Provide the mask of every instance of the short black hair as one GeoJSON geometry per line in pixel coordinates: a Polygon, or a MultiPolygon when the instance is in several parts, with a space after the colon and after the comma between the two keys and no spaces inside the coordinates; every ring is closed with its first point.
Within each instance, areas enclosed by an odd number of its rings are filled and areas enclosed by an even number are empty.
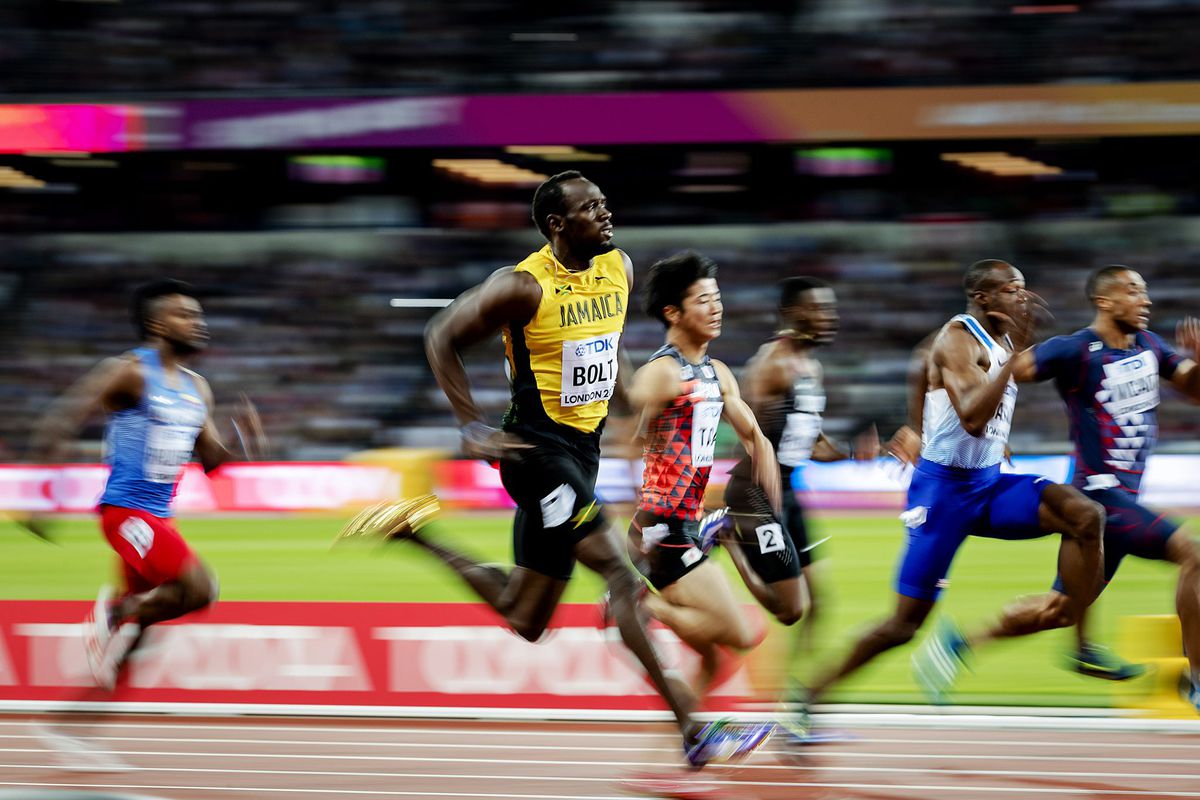
{"type": "Polygon", "coordinates": [[[818,278],[809,276],[788,277],[779,282],[779,309],[783,310],[797,304],[800,296],[804,293],[818,288],[830,288],[830,283],[818,278]]]}
{"type": "Polygon", "coordinates": [[[565,214],[566,210],[562,185],[568,181],[580,179],[587,180],[578,170],[569,170],[554,175],[539,185],[534,194],[531,206],[532,218],[541,234],[549,240],[550,234],[547,225],[547,217],[551,214],[565,214]]]}
{"type": "Polygon", "coordinates": [[[131,301],[131,320],[140,340],[145,340],[148,335],[147,322],[152,313],[154,305],[153,301],[166,296],[178,294],[197,299],[196,291],[192,285],[183,281],[168,278],[141,285],[134,290],[131,301]]]}
{"type": "Polygon", "coordinates": [[[684,251],[654,263],[650,268],[646,284],[644,306],[646,313],[662,322],[664,326],[670,327],[665,315],[665,309],[669,306],[681,307],[690,286],[698,280],[706,278],[717,278],[717,265],[713,260],[693,251],[684,251]]]}
{"type": "Polygon", "coordinates": [[[1133,271],[1131,267],[1123,265],[1107,265],[1092,272],[1086,281],[1085,292],[1088,300],[1093,303],[1097,297],[1103,294],[1116,279],[1120,273],[1133,271]]]}
{"type": "Polygon", "coordinates": [[[968,298],[980,291],[985,291],[989,286],[992,274],[995,270],[1005,268],[1012,268],[1011,264],[1005,261],[997,259],[984,259],[974,263],[969,266],[963,279],[963,287],[968,298]]]}

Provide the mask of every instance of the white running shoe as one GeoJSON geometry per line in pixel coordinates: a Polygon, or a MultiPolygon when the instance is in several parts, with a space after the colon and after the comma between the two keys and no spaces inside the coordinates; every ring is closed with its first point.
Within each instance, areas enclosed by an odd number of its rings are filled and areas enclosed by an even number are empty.
{"type": "Polygon", "coordinates": [[[85,653],[95,684],[108,691],[114,691],[120,669],[140,634],[140,627],[137,623],[129,622],[119,625],[112,619],[113,592],[112,587],[105,585],[99,591],[95,602],[82,627],[85,653]]]}

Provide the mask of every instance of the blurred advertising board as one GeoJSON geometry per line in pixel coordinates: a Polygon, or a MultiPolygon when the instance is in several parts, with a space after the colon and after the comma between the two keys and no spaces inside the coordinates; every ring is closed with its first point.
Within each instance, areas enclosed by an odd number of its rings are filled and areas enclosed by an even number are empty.
{"type": "MultiPolygon", "coordinates": [[[[174,504],[179,513],[337,511],[434,490],[447,506],[482,510],[511,508],[513,504],[502,486],[498,470],[483,461],[434,459],[428,451],[414,451],[418,456],[405,460],[393,452],[356,462],[292,462],[228,464],[207,477],[197,464],[186,467],[174,504]]],[[[873,462],[813,463],[793,472],[794,489],[804,494],[806,504],[819,509],[901,509],[911,472],[890,458],[873,462]]],[[[100,464],[47,466],[0,465],[0,510],[40,512],[87,512],[94,508],[108,469],[100,464]]],[[[1168,509],[1200,507],[1200,496],[1191,477],[1200,473],[1200,455],[1156,455],[1149,459],[1141,497],[1143,503],[1168,509]]],[[[606,457],[601,462],[596,492],[604,503],[632,502],[640,483],[640,464],[606,457]]],[[[1018,456],[1004,471],[1044,475],[1059,483],[1069,481],[1073,467],[1071,456],[1018,456]]],[[[709,505],[720,503],[720,488],[736,461],[719,458],[714,465],[709,505]]]]}
{"type": "MultiPolygon", "coordinates": [[[[891,458],[870,462],[811,463],[793,472],[793,489],[804,494],[806,504],[818,508],[853,509],[902,509],[911,472],[891,458]]],[[[482,461],[445,461],[437,464],[438,493],[446,502],[469,508],[507,508],[513,505],[501,485],[498,471],[482,461]]],[[[1200,455],[1159,455],[1149,458],[1141,499],[1147,504],[1168,507],[1200,507],[1200,494],[1189,477],[1200,473],[1200,455]]],[[[640,468],[636,463],[615,459],[602,459],[596,492],[604,502],[627,502],[633,499],[636,486],[640,484],[640,468]]],[[[1044,475],[1057,482],[1068,482],[1073,472],[1073,458],[1065,455],[1016,456],[1011,464],[1002,464],[1003,471],[1044,475]]],[[[711,483],[724,484],[735,461],[718,459],[713,466],[711,483]]],[[[719,502],[719,491],[708,504],[719,502]]]]}
{"type": "Polygon", "coordinates": [[[0,152],[11,153],[83,151],[88,152],[115,152],[144,149],[146,118],[151,115],[151,108],[145,105],[65,104],[0,104],[0,152]]]}
{"type": "Polygon", "coordinates": [[[758,90],[715,92],[622,92],[590,94],[260,99],[197,99],[178,104],[177,149],[263,149],[303,147],[411,147],[622,144],[787,141],[865,141],[1097,135],[1167,135],[1200,133],[1200,82],[1145,82],[1125,84],[758,90]]]}
{"type": "MultiPolygon", "coordinates": [[[[233,704],[262,707],[323,708],[356,707],[386,709],[574,709],[644,711],[664,707],[632,658],[598,626],[599,610],[592,604],[561,605],[543,642],[529,644],[502,627],[492,610],[476,604],[297,603],[223,602],[204,612],[188,616],[185,623],[153,626],[113,696],[87,699],[126,704],[233,704]]],[[[61,601],[0,601],[0,708],[16,701],[43,705],[78,700],[92,683],[82,644],[81,621],[90,603],[61,601]]],[[[654,628],[655,642],[665,663],[689,672],[695,668],[695,656],[665,629],[654,628]]],[[[740,664],[715,691],[714,708],[748,697],[750,690],[746,667],[740,664]]]]}
{"type": "Polygon", "coordinates": [[[0,104],[0,152],[115,152],[133,150],[227,150],[248,149],[505,146],[512,145],[592,145],[717,142],[946,140],[1008,137],[1185,135],[1200,133],[1200,81],[1051,85],[995,86],[649,92],[536,95],[452,95],[432,97],[329,97],[210,99],[130,104],[0,104]]]}
{"type": "MultiPolygon", "coordinates": [[[[340,463],[262,462],[227,464],[209,476],[196,464],[186,466],[175,499],[175,509],[180,512],[253,512],[321,510],[339,510],[403,496],[405,488],[401,473],[384,465],[340,463]]],[[[45,512],[85,512],[93,509],[100,494],[108,471],[104,465],[62,465],[58,466],[0,466],[0,508],[12,511],[45,512]]]]}

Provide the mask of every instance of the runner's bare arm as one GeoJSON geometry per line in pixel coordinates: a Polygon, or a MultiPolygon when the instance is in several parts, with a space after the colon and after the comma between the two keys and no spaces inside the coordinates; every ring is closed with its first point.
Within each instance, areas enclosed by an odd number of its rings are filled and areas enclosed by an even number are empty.
{"type": "Polygon", "coordinates": [[[480,285],[467,291],[432,319],[425,329],[425,350],[434,375],[462,426],[463,451],[469,456],[491,459],[517,457],[518,451],[529,448],[518,437],[493,429],[484,422],[483,415],[472,395],[468,378],[460,355],[463,350],[494,335],[509,324],[524,324],[535,315],[542,296],[541,288],[533,277],[512,267],[505,267],[495,272],[480,285]]]}
{"type": "Polygon", "coordinates": [[[650,421],[659,416],[679,393],[680,389],[679,369],[674,360],[669,358],[659,358],[644,365],[634,373],[628,395],[632,417],[638,421],[633,433],[633,443],[640,447],[645,437],[650,421]]]}
{"type": "Polygon", "coordinates": [[[763,344],[747,364],[743,373],[743,400],[750,408],[756,420],[760,420],[767,411],[771,399],[783,395],[787,390],[787,371],[783,369],[778,356],[779,349],[776,342],[772,341],[763,344]]]}
{"type": "Polygon", "coordinates": [[[434,316],[425,329],[425,351],[434,375],[450,402],[454,412],[462,425],[483,421],[483,414],[474,401],[460,353],[467,348],[496,334],[509,323],[520,323],[533,318],[541,298],[541,288],[533,277],[526,273],[517,273],[512,266],[496,271],[481,284],[463,293],[449,306],[434,316]]]}
{"type": "Polygon", "coordinates": [[[105,412],[117,411],[132,407],[140,401],[144,390],[144,378],[138,360],[130,355],[106,359],[80,379],[58,398],[35,425],[31,443],[31,456],[36,462],[44,463],[57,460],[65,443],[75,437],[88,420],[105,412]]]}
{"type": "MultiPolygon", "coordinates": [[[[138,361],[135,357],[127,355],[107,359],[96,366],[59,397],[35,425],[31,439],[30,456],[35,463],[53,463],[62,459],[67,442],[74,439],[89,419],[106,411],[116,411],[135,406],[140,400],[144,390],[144,378],[138,361]]],[[[47,541],[51,541],[50,525],[45,514],[36,513],[25,516],[16,515],[15,520],[33,534],[47,541]]]]}
{"type": "MultiPolygon", "coordinates": [[[[614,387],[613,403],[618,411],[631,415],[635,412],[629,396],[632,389],[635,369],[625,344],[623,332],[619,342],[617,354],[618,371],[616,383],[614,387]]],[[[623,251],[619,251],[622,257],[629,289],[629,296],[633,297],[633,284],[634,280],[632,259],[623,251]]]]}
{"type": "Polygon", "coordinates": [[[965,430],[973,436],[982,436],[989,420],[994,417],[1003,397],[1017,359],[1011,357],[994,379],[989,381],[986,370],[979,364],[979,344],[966,330],[957,326],[950,326],[935,342],[931,355],[932,372],[938,375],[965,430]]]}
{"type": "Polygon", "coordinates": [[[928,385],[929,359],[933,344],[942,329],[939,329],[925,337],[914,349],[910,358],[906,376],[907,412],[907,423],[898,430],[883,448],[903,464],[915,464],[919,457],[922,441],[924,407],[928,385]]]}
{"type": "Polygon", "coordinates": [[[776,513],[780,513],[781,507],[780,478],[779,467],[773,447],[761,430],[750,408],[741,397],[738,385],[729,368],[723,362],[712,360],[721,386],[723,405],[722,417],[730,423],[746,451],[751,456],[752,470],[756,484],[762,489],[776,513]]]}
{"type": "Polygon", "coordinates": [[[215,403],[212,390],[207,380],[195,373],[190,373],[198,386],[207,409],[207,416],[196,441],[195,450],[206,473],[210,473],[226,462],[250,459],[261,458],[266,454],[267,442],[257,410],[251,401],[243,394],[235,415],[231,420],[240,442],[240,448],[231,448],[224,441],[214,421],[213,412],[215,403]]]}

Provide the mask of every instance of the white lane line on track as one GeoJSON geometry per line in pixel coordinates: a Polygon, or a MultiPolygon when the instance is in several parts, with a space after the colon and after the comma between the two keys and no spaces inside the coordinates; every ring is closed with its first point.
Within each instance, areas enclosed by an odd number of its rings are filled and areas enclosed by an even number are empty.
{"type": "MultiPolygon", "coordinates": [[[[592,782],[611,780],[611,774],[588,776],[573,774],[569,776],[542,776],[453,773],[372,772],[333,770],[293,770],[130,766],[129,772],[181,772],[188,773],[290,775],[344,777],[373,777],[481,780],[555,781],[574,780],[592,782]]],[[[1200,781],[1200,772],[1190,774],[1037,770],[937,769],[937,775],[1006,777],[1073,778],[1100,778],[1124,780],[1177,780],[1200,781]]],[[[929,768],[808,765],[738,765],[738,770],[785,770],[793,772],[835,773],[842,772],[884,774],[930,774],[929,768]]],[[[595,768],[661,768],[668,765],[659,762],[534,760],[490,759],[485,764],[492,766],[553,766],[595,768]]],[[[480,764],[476,759],[395,757],[372,759],[396,762],[480,764]]],[[[115,751],[94,751],[101,755],[143,756],[148,755],[184,755],[179,753],[168,754],[115,751]]],[[[4,768],[40,768],[32,764],[0,764],[4,768]]],[[[265,758],[291,758],[308,760],[319,757],[294,755],[284,756],[265,756],[265,758]]],[[[264,756],[243,754],[218,754],[222,757],[259,758],[264,756]]],[[[767,781],[762,785],[792,785],[767,781]]]]}
{"type": "MultiPolygon", "coordinates": [[[[824,746],[805,750],[766,748],[763,753],[850,759],[1001,761],[1021,760],[1047,762],[1062,762],[1196,765],[1196,758],[1177,758],[1034,755],[1028,754],[1008,755],[935,752],[917,753],[896,753],[865,751],[838,752],[824,746]]],[[[184,752],[198,757],[265,758],[307,758],[333,760],[461,762],[474,763],[480,759],[467,757],[359,755],[246,752],[94,750],[102,754],[127,755],[180,755],[184,752]]],[[[448,744],[398,743],[383,745],[376,743],[377,747],[450,750],[496,750],[647,754],[651,753],[678,754],[679,748],[637,747],[590,747],[551,745],[448,744]]],[[[365,743],[231,739],[156,739],[148,737],[88,737],[85,741],[93,745],[100,742],[166,742],[192,744],[223,744],[351,746],[360,748],[365,743]]],[[[562,763],[627,764],[631,762],[609,762],[601,761],[579,762],[556,760],[509,760],[488,758],[496,763],[562,763]]],[[[30,753],[52,751],[52,747],[30,748],[0,747],[0,753],[30,753]]],[[[744,765],[750,769],[788,768],[769,765],[744,765]]]]}
{"type": "MultiPolygon", "coordinates": [[[[35,721],[14,721],[0,720],[0,727],[25,726],[48,723],[57,728],[80,727],[91,729],[123,728],[194,731],[250,731],[294,733],[307,732],[317,735],[361,734],[373,736],[390,735],[467,737],[471,736],[492,737],[555,737],[622,738],[633,741],[648,739],[677,740],[679,735],[672,732],[583,730],[532,730],[510,727],[496,727],[426,728],[410,725],[366,727],[344,727],[321,724],[309,725],[243,725],[235,724],[102,721],[98,722],[72,722],[55,719],[52,715],[35,721]]],[[[1118,748],[1136,748],[1147,747],[1181,749],[1200,749],[1200,737],[1192,744],[1149,742],[1145,744],[1060,740],[1047,741],[974,739],[961,737],[952,739],[929,739],[922,737],[921,743],[1015,746],[1039,745],[1054,746],[1073,745],[1118,748]]],[[[911,742],[911,739],[872,737],[854,740],[859,742],[876,743],[911,742]]],[[[1093,733],[1097,735],[1127,735],[1130,731],[1070,731],[1065,733],[1093,733]]],[[[923,727],[938,729],[937,724],[923,727]]],[[[1179,735],[1163,733],[1163,737],[1179,735]]]]}
{"type": "Polygon", "coordinates": [[[291,732],[304,731],[317,733],[356,734],[376,735],[390,733],[421,735],[430,734],[456,736],[462,735],[560,737],[569,736],[678,738],[677,734],[666,732],[591,731],[545,730],[528,730],[520,728],[494,728],[495,724],[481,723],[489,727],[435,728],[425,728],[404,723],[396,726],[381,725],[376,727],[342,727],[318,723],[311,725],[252,725],[197,723],[124,722],[120,721],[74,722],[56,719],[51,715],[35,721],[0,721],[0,727],[13,726],[31,726],[39,723],[62,727],[119,728],[142,728],[184,730],[226,730],[291,732]]]}
{"type": "MultiPolygon", "coordinates": [[[[363,748],[498,750],[576,752],[647,753],[678,753],[679,747],[626,746],[622,747],[536,744],[393,742],[365,742],[349,740],[283,739],[275,740],[230,738],[101,736],[85,736],[86,742],[152,742],[184,744],[250,744],[268,746],[306,746],[363,748]]],[[[805,754],[843,758],[936,758],[998,760],[1026,759],[1031,760],[1130,763],[1197,764],[1197,758],[1172,758],[1013,754],[1003,755],[935,752],[917,753],[893,753],[866,751],[836,751],[829,744],[803,750],[805,754]]],[[[1093,743],[1035,742],[1006,742],[1001,744],[1035,747],[1091,747],[1093,743]]],[[[855,739],[841,744],[848,745],[863,743],[895,744],[914,744],[914,742],[885,739],[855,739]]],[[[34,734],[0,734],[0,740],[43,740],[41,736],[34,734]]],[[[959,740],[922,740],[917,744],[949,744],[959,746],[972,743],[959,740]]],[[[1157,748],[1157,743],[1143,745],[1115,744],[1110,746],[1157,748]]],[[[1177,748],[1193,749],[1200,753],[1200,743],[1193,745],[1173,745],[1177,748]]],[[[0,747],[0,752],[30,752],[26,750],[0,747]]],[[[998,743],[985,741],[976,744],[986,746],[998,743]]]]}
{"type": "MultiPolygon", "coordinates": [[[[190,785],[90,784],[78,783],[40,783],[0,781],[0,785],[46,788],[91,789],[178,790],[262,793],[350,795],[476,798],[507,798],[511,800],[628,800],[628,796],[551,795],[445,792],[426,791],[416,792],[376,790],[241,787],[190,785]]],[[[1096,795],[1098,790],[1093,788],[993,787],[932,785],[892,785],[853,783],[809,782],[791,782],[772,786],[890,791],[961,792],[995,792],[1060,795],[1096,795]]],[[[1149,797],[1200,797],[1200,792],[1105,789],[1100,791],[1105,797],[1126,796],[1149,797]]],[[[704,782],[724,785],[762,787],[761,783],[749,781],[704,782]]]]}
{"type": "Polygon", "coordinates": [[[547,795],[539,794],[477,793],[423,791],[404,791],[290,788],[240,787],[177,785],[101,784],[66,783],[41,783],[0,781],[0,785],[42,788],[49,787],[71,789],[116,789],[155,790],[220,791],[224,792],[322,794],[337,796],[354,795],[412,797],[487,798],[514,800],[629,800],[628,795],[616,796],[547,795]]]}

